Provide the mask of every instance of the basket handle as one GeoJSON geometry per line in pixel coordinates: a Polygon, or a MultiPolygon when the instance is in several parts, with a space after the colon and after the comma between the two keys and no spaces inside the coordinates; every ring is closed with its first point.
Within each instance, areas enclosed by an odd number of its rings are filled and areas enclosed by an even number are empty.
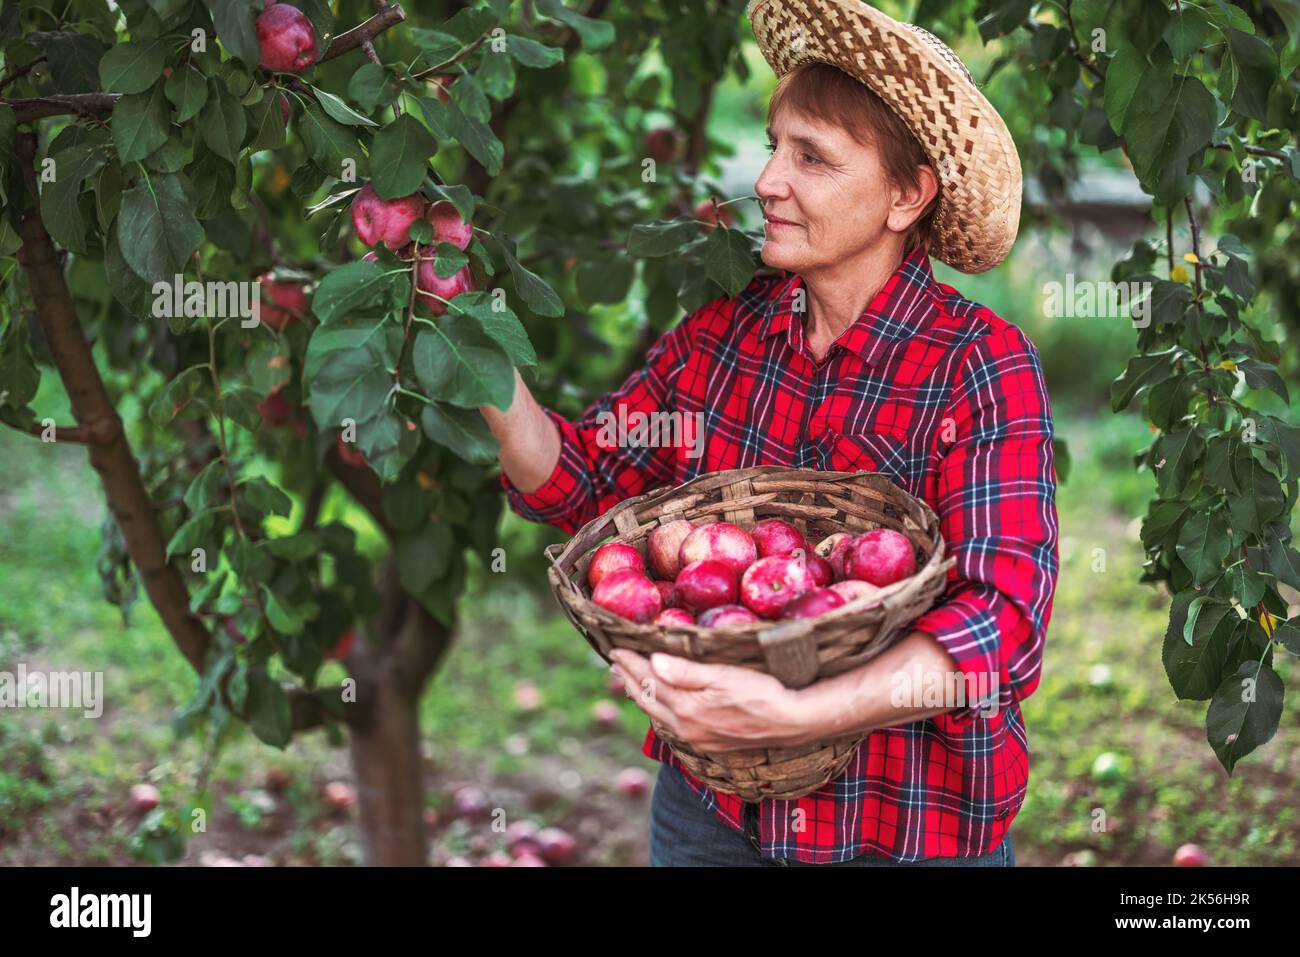
{"type": "Polygon", "coordinates": [[[816,679],[819,668],[813,629],[809,620],[795,620],[780,624],[757,633],[757,638],[769,673],[782,682],[788,688],[801,688],[810,684],[816,679]]]}

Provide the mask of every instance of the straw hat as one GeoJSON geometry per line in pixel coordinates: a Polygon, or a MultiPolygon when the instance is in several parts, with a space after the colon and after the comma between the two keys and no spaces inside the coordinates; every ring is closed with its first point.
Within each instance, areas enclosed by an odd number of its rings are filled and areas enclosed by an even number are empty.
{"type": "Polygon", "coordinates": [[[941,183],[931,254],[964,273],[981,273],[1004,260],[1017,236],[1021,204],[1022,176],[1017,150],[1004,121],[978,89],[968,70],[948,47],[924,29],[895,20],[859,0],[749,0],[748,13],[758,46],[778,77],[809,61],[830,63],[867,85],[908,125],[931,162],[941,183]]]}

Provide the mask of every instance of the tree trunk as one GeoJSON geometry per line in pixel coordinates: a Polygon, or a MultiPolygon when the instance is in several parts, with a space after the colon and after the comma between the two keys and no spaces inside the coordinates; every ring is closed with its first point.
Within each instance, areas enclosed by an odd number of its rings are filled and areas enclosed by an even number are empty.
{"type": "Polygon", "coordinates": [[[359,825],[366,864],[385,866],[419,866],[427,863],[427,837],[425,833],[418,712],[418,700],[391,681],[369,686],[373,696],[371,719],[365,726],[350,729],[352,763],[357,784],[359,807],[359,825]]]}

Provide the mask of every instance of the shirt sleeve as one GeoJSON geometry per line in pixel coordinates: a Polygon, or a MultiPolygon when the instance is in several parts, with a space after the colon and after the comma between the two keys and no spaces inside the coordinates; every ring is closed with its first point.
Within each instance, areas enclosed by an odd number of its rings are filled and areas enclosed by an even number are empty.
{"type": "Polygon", "coordinates": [[[946,426],[951,440],[939,468],[937,509],[948,555],[957,558],[939,603],[915,622],[912,629],[930,634],[947,650],[965,677],[968,705],[949,714],[958,724],[971,719],[986,705],[975,699],[996,696],[998,709],[1029,696],[1039,684],[1044,643],[1058,572],[1058,536],[1051,412],[1038,352],[1017,328],[1009,327],[978,339],[967,352],[939,437],[942,444],[946,426]]]}
{"type": "Polygon", "coordinates": [[[511,509],[523,517],[571,533],[622,500],[672,481],[677,449],[703,440],[694,417],[673,413],[675,383],[690,354],[696,318],[718,304],[714,303],[686,318],[658,339],[647,353],[645,365],[627,378],[620,388],[591,404],[575,424],[548,407],[545,411],[559,429],[561,445],[558,461],[544,484],[529,494],[519,490],[502,470],[501,482],[511,509]]]}

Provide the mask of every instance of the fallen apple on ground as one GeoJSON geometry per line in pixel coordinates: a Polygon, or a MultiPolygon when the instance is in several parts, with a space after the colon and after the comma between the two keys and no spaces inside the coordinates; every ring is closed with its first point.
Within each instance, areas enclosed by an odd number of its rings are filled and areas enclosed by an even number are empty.
{"type": "Polygon", "coordinates": [[[1209,865],[1208,855],[1197,844],[1190,843],[1179,846],[1174,855],[1172,864],[1176,867],[1203,867],[1209,865]]]}
{"type": "Polygon", "coordinates": [[[650,789],[651,779],[647,772],[640,768],[626,768],[618,773],[616,780],[616,788],[621,795],[634,798],[644,796],[650,789]]]}
{"type": "Polygon", "coordinates": [[[334,781],[326,784],[322,790],[322,797],[325,803],[333,810],[339,812],[345,811],[353,806],[356,802],[356,793],[353,787],[347,783],[334,781]]]}
{"type": "Polygon", "coordinates": [[[160,802],[160,793],[156,786],[146,783],[141,783],[132,786],[128,793],[128,804],[131,810],[136,813],[145,813],[157,807],[160,802]]]}

